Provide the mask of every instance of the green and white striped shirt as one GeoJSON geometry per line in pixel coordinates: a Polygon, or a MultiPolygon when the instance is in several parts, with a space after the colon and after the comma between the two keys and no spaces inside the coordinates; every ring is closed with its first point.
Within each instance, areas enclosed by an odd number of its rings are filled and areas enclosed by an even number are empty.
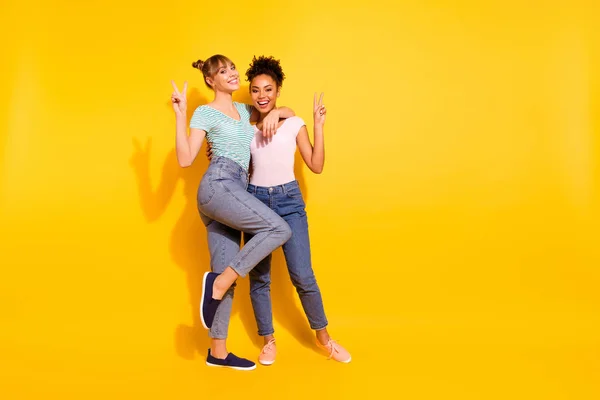
{"type": "Polygon", "coordinates": [[[249,167],[250,157],[250,145],[255,134],[254,127],[249,123],[253,106],[234,101],[234,105],[238,111],[240,116],[240,122],[211,107],[204,105],[196,108],[190,122],[190,128],[197,128],[205,131],[207,140],[211,144],[212,148],[213,156],[222,156],[231,159],[239,164],[247,171],[249,167]]]}

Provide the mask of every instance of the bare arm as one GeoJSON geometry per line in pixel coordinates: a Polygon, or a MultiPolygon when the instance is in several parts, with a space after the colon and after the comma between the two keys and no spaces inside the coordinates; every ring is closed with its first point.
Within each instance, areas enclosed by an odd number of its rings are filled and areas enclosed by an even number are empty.
{"type": "Polygon", "coordinates": [[[305,163],[312,172],[319,174],[322,172],[324,165],[324,144],[323,129],[314,128],[314,146],[311,144],[306,126],[302,126],[297,136],[297,145],[301,155],[305,163]]]}
{"type": "Polygon", "coordinates": [[[291,108],[283,106],[276,109],[279,111],[279,118],[284,119],[290,118],[296,115],[295,114],[295,113],[291,108]]]}
{"type": "Polygon", "coordinates": [[[191,166],[197,155],[200,149],[206,134],[205,130],[191,128],[189,136],[187,130],[187,117],[186,119],[187,103],[186,95],[187,87],[187,82],[185,82],[181,94],[172,80],[174,91],[171,98],[176,117],[176,151],[178,163],[182,167],[187,167],[191,166]]]}
{"type": "Polygon", "coordinates": [[[182,167],[190,167],[198,154],[204,140],[206,133],[204,130],[193,128],[191,127],[189,137],[187,134],[186,117],[177,116],[176,123],[176,150],[178,163],[182,167]]]}
{"type": "Polygon", "coordinates": [[[318,174],[322,172],[324,165],[324,125],[326,112],[326,108],[322,103],[323,97],[322,93],[319,102],[317,102],[315,93],[314,102],[314,146],[311,144],[306,126],[302,126],[297,136],[297,145],[304,161],[311,171],[318,174]]]}
{"type": "MultiPolygon", "coordinates": [[[[291,108],[283,106],[285,107],[280,107],[275,109],[271,111],[271,113],[275,112],[274,115],[277,115],[277,119],[286,119],[295,116],[295,112],[291,108]]],[[[252,106],[252,110],[250,120],[250,122],[257,122],[260,116],[260,112],[256,108],[252,106]]],[[[262,126],[262,122],[259,122],[257,126],[260,125],[259,130],[262,126]]]]}
{"type": "Polygon", "coordinates": [[[291,108],[287,107],[280,107],[270,111],[268,115],[262,121],[257,124],[257,128],[263,132],[263,136],[267,137],[271,137],[276,133],[279,123],[280,119],[286,119],[295,116],[295,112],[291,108]]]}

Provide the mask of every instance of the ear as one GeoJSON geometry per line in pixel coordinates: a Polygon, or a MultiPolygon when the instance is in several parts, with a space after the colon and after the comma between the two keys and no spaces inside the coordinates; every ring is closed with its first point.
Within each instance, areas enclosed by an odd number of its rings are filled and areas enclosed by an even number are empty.
{"type": "Polygon", "coordinates": [[[279,87],[277,90],[277,97],[281,97],[280,96],[281,91],[279,87]]]}
{"type": "Polygon", "coordinates": [[[214,82],[211,78],[207,77],[206,79],[205,77],[205,80],[211,88],[212,87],[213,87],[214,82]]]}

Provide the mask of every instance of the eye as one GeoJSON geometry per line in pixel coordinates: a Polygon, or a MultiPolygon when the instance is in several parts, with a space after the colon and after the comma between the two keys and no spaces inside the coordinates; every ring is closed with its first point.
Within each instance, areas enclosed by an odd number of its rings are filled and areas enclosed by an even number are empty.
{"type": "Polygon", "coordinates": [[[272,90],[270,87],[268,90],[267,88],[267,92],[271,92],[272,90]]]}
{"type": "Polygon", "coordinates": [[[231,69],[234,70],[236,69],[235,65],[231,65],[231,69]]]}
{"type": "Polygon", "coordinates": [[[225,74],[226,72],[225,68],[224,70],[223,68],[220,72],[221,74],[225,74]]]}

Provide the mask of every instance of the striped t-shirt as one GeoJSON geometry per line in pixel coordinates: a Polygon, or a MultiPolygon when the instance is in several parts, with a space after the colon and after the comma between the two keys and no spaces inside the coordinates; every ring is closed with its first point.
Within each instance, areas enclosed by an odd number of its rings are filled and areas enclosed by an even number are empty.
{"type": "Polygon", "coordinates": [[[214,157],[222,156],[231,159],[239,164],[246,170],[248,170],[250,159],[250,144],[254,137],[254,127],[249,123],[252,110],[252,106],[234,101],[234,105],[238,111],[240,116],[240,122],[217,110],[207,105],[200,106],[196,108],[190,122],[190,128],[197,128],[205,131],[207,140],[211,144],[214,157]]]}

